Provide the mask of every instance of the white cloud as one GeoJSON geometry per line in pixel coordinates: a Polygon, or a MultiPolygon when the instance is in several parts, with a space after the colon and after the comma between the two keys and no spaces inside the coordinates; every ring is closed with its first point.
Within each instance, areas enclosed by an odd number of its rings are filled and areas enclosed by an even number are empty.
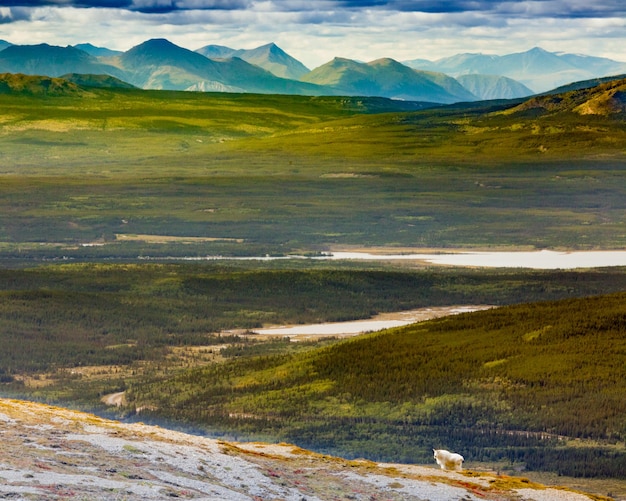
{"type": "MultiPolygon", "coordinates": [[[[571,12],[591,9],[589,2],[574,0],[483,2],[490,8],[450,12],[420,12],[404,8],[400,0],[383,7],[372,6],[375,2],[342,2],[346,4],[371,4],[361,8],[339,8],[339,2],[327,0],[275,0],[269,1],[233,0],[134,0],[136,10],[122,9],[55,7],[24,8],[0,7],[0,38],[16,43],[28,44],[45,42],[60,45],[88,42],[118,50],[126,50],[150,38],[164,37],[179,45],[193,50],[210,43],[226,45],[236,48],[251,48],[273,41],[312,69],[338,56],[368,61],[382,57],[391,57],[400,61],[417,58],[436,59],[462,52],[480,52],[498,54],[524,51],[537,45],[553,51],[587,53],[622,60],[626,34],[626,16],[608,16],[612,0],[603,0],[592,8],[601,10],[597,17],[563,17],[564,4],[571,12]],[[187,8],[203,7],[203,10],[167,10],[173,4],[187,8]],[[150,9],[163,11],[150,13],[141,11],[150,9]]],[[[480,0],[464,3],[480,6],[480,0]]],[[[614,5],[617,10],[623,8],[621,2],[614,5]]],[[[404,1],[404,5],[421,3],[404,1]]]]}

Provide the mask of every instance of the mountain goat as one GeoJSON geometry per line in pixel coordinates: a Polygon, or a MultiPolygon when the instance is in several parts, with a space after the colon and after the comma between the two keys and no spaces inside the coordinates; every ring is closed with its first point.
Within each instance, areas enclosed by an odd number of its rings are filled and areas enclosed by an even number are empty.
{"type": "Polygon", "coordinates": [[[461,471],[464,458],[459,454],[450,452],[446,450],[440,449],[433,449],[434,457],[436,461],[440,468],[444,470],[461,471]]]}

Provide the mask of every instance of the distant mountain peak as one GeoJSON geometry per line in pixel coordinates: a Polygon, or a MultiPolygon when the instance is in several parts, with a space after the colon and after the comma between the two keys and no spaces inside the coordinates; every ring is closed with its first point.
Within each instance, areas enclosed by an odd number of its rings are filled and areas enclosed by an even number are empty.
{"type": "Polygon", "coordinates": [[[98,47],[90,43],[83,43],[72,46],[93,56],[100,57],[104,57],[113,56],[121,54],[121,52],[113,50],[103,47],[98,47]]]}
{"type": "Polygon", "coordinates": [[[90,43],[84,43],[75,45],[73,46],[81,50],[86,49],[95,49],[99,48],[90,43]]]}
{"type": "Polygon", "coordinates": [[[167,39],[162,37],[159,37],[155,38],[149,39],[139,45],[157,45],[174,46],[175,44],[167,39]]]}
{"type": "Polygon", "coordinates": [[[202,47],[194,51],[208,58],[213,59],[217,59],[230,57],[237,52],[237,50],[229,47],[220,45],[211,44],[202,47]]]}
{"type": "Polygon", "coordinates": [[[258,49],[264,49],[273,50],[278,49],[282,51],[274,42],[271,42],[258,47],[258,49]]]}
{"type": "Polygon", "coordinates": [[[326,64],[338,64],[342,65],[349,64],[360,64],[356,61],[348,58],[336,56],[328,63],[326,64]]]}
{"type": "Polygon", "coordinates": [[[162,38],[154,38],[146,41],[130,49],[121,56],[123,60],[127,63],[134,60],[134,64],[163,64],[180,62],[188,57],[202,57],[198,54],[185,48],[180,47],[166,39],[162,38]]]}
{"type": "Polygon", "coordinates": [[[164,38],[154,38],[145,41],[134,48],[141,48],[155,50],[168,49],[166,50],[175,49],[183,49],[172,42],[164,38]]]}
{"type": "Polygon", "coordinates": [[[527,97],[533,94],[533,91],[519,82],[504,76],[494,75],[466,74],[455,78],[467,89],[482,100],[505,99],[513,99],[527,97]]]}
{"type": "Polygon", "coordinates": [[[372,65],[401,65],[401,63],[400,63],[394,59],[388,57],[384,57],[372,61],[367,64],[372,65]]]}
{"type": "Polygon", "coordinates": [[[131,48],[127,53],[133,51],[139,52],[140,51],[165,51],[166,53],[171,51],[186,50],[180,47],[175,44],[164,38],[156,38],[147,40],[142,43],[131,48]]]}
{"type": "Polygon", "coordinates": [[[310,71],[302,63],[288,54],[273,42],[272,42],[254,49],[237,51],[234,55],[250,63],[258,66],[270,72],[279,77],[297,80],[310,71]]]}
{"type": "Polygon", "coordinates": [[[212,59],[240,58],[242,60],[259,67],[281,78],[296,80],[310,71],[300,62],[288,54],[273,42],[271,42],[253,49],[233,49],[225,46],[215,45],[208,45],[196,50],[196,52],[212,59]]]}
{"type": "MultiPolygon", "coordinates": [[[[525,57],[529,57],[545,59],[550,60],[560,61],[562,59],[556,54],[545,50],[540,47],[535,47],[531,49],[524,52],[519,53],[520,56],[525,57]]],[[[514,54],[507,56],[502,57],[506,57],[516,56],[514,54]]]]}
{"type": "Polygon", "coordinates": [[[287,54],[274,43],[266,44],[253,49],[241,49],[236,51],[236,53],[239,57],[243,56],[242,59],[246,57],[253,57],[256,55],[268,55],[273,56],[278,55],[282,56],[287,54]]]}

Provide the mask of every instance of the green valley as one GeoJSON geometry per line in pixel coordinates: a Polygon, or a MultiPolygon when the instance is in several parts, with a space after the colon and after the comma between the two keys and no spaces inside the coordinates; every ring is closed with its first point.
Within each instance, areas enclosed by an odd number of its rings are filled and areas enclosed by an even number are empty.
{"type": "Polygon", "coordinates": [[[626,242],[626,80],[604,81],[598,86],[523,100],[473,102],[442,106],[381,98],[152,91],[126,88],[115,79],[80,74],[63,79],[0,75],[0,393],[220,435],[288,441],[323,452],[404,462],[431,462],[433,446],[461,450],[472,465],[506,471],[533,470],[583,477],[618,477],[625,467],[624,309],[626,274],[623,268],[556,270],[454,268],[415,262],[362,262],[297,259],[266,261],[226,259],[259,256],[316,256],[341,249],[373,249],[400,253],[412,250],[623,250],[626,242]],[[329,337],[315,341],[267,340],[253,330],[270,325],[352,320],[417,308],[463,304],[499,307],[342,340],[329,337]],[[102,396],[124,392],[120,408],[102,404],[102,396]],[[221,261],[202,261],[208,256],[222,256],[221,261]]]}

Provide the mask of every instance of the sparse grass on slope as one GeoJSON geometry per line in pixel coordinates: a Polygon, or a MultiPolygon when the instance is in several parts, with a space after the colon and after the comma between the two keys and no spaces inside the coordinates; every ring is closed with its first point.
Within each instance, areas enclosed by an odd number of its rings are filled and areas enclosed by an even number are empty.
{"type": "Polygon", "coordinates": [[[348,460],[314,453],[288,444],[235,443],[184,434],[140,424],[123,424],[68,410],[20,401],[0,399],[0,428],[3,438],[3,464],[2,490],[4,498],[25,499],[88,499],[92,501],[119,499],[130,501],[161,500],[171,498],[194,499],[368,499],[373,500],[458,499],[478,496],[486,500],[511,501],[520,499],[519,490],[537,500],[586,501],[608,499],[601,496],[583,494],[563,487],[551,488],[520,478],[468,471],[461,473],[439,471],[433,466],[385,465],[363,460],[348,460]]]}
{"type": "Polygon", "coordinates": [[[578,89],[558,94],[543,95],[535,97],[518,106],[506,111],[507,114],[536,110],[539,113],[554,113],[573,112],[582,115],[600,115],[604,116],[613,115],[623,115],[625,111],[626,79],[615,79],[610,81],[600,82],[595,87],[578,89]]]}

